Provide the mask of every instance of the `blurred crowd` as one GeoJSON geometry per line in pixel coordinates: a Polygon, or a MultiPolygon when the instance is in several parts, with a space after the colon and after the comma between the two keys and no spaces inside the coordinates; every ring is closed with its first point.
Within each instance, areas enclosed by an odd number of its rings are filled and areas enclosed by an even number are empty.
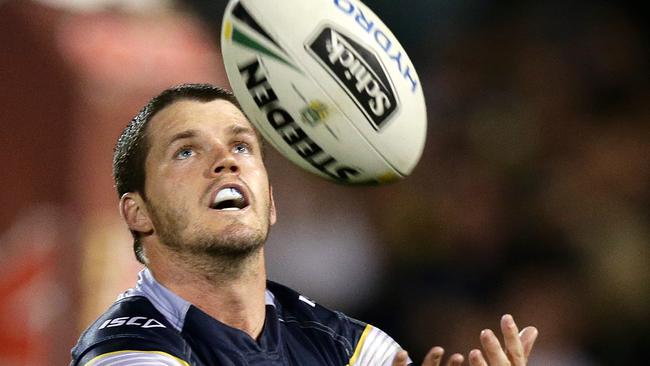
{"type": "MultiPolygon", "coordinates": [[[[378,187],[341,187],[305,173],[271,151],[268,163],[280,219],[272,230],[267,247],[270,278],[291,285],[317,301],[385,329],[418,361],[433,344],[463,354],[477,346],[480,329],[497,327],[500,314],[511,312],[520,325],[535,324],[541,332],[530,365],[608,365],[641,364],[650,345],[650,96],[647,15],[630,3],[608,1],[411,1],[367,0],[403,43],[418,71],[427,101],[429,125],[427,145],[419,166],[405,181],[378,187]]],[[[5,158],[0,226],[0,295],[7,300],[0,307],[0,327],[13,330],[0,337],[0,365],[63,364],[80,330],[134,280],[138,267],[131,257],[128,233],[119,221],[110,174],[111,148],[121,129],[148,98],[172,83],[203,80],[227,86],[218,52],[219,23],[226,1],[157,2],[97,1],[96,8],[70,8],[77,1],[4,1],[0,3],[0,38],[2,90],[2,151],[5,158]],[[25,354],[56,349],[54,358],[35,358],[25,354]],[[38,283],[38,268],[49,268],[38,283]]]]}
{"type": "Polygon", "coordinates": [[[431,342],[450,345],[453,350],[465,350],[469,344],[478,345],[475,334],[479,327],[495,326],[498,313],[512,310],[517,318],[540,327],[541,337],[533,362],[540,365],[635,364],[641,360],[642,350],[650,346],[650,216],[650,107],[648,33],[639,17],[619,3],[497,2],[455,12],[449,24],[435,25],[442,34],[432,46],[420,37],[415,52],[420,58],[419,71],[427,81],[425,89],[430,112],[428,149],[419,168],[407,184],[385,187],[372,200],[370,212],[381,243],[389,253],[387,280],[376,303],[386,304],[391,312],[371,306],[367,310],[377,322],[390,322],[393,332],[422,354],[431,342]]]}

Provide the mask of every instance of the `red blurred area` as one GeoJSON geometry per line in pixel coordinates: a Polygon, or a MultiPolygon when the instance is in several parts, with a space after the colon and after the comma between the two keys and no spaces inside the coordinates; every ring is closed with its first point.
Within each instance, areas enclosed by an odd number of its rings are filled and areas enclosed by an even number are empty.
{"type": "Polygon", "coordinates": [[[0,65],[2,125],[0,153],[3,157],[2,206],[0,213],[0,329],[0,365],[59,365],[69,363],[69,351],[81,331],[124,289],[130,286],[139,267],[132,257],[130,239],[118,216],[112,180],[112,147],[121,130],[149,98],[170,85],[187,82],[225,83],[217,47],[194,18],[186,14],[163,9],[147,13],[128,13],[117,10],[84,13],[52,8],[29,1],[7,1],[0,4],[0,65]]]}

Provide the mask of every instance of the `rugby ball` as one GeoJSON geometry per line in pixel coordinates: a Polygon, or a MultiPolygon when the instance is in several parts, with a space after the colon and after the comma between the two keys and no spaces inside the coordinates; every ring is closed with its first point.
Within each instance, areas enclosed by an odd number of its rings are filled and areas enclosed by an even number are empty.
{"type": "Polygon", "coordinates": [[[230,0],[224,15],[221,36],[222,57],[231,87],[247,116],[268,142],[287,158],[308,171],[340,183],[353,184],[381,183],[398,180],[410,174],[421,157],[426,137],[426,108],[420,81],[411,61],[394,35],[368,7],[356,0],[230,0]]]}

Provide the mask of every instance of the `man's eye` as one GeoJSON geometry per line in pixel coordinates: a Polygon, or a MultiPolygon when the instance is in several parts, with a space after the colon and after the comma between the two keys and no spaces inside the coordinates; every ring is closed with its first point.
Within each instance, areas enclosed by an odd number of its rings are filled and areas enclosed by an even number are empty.
{"type": "Polygon", "coordinates": [[[244,143],[238,143],[234,146],[233,150],[235,153],[246,154],[250,153],[251,151],[250,147],[248,144],[244,143]]]}
{"type": "Polygon", "coordinates": [[[189,158],[194,155],[195,155],[195,153],[192,149],[188,148],[183,148],[176,153],[176,158],[179,159],[184,160],[189,158]]]}

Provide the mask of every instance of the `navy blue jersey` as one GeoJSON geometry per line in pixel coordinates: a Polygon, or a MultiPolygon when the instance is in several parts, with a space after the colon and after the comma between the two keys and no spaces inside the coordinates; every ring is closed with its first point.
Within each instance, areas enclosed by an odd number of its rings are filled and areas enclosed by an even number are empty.
{"type": "Polygon", "coordinates": [[[266,293],[266,317],[262,332],[257,340],[240,330],[230,327],[211,317],[157,282],[146,268],[140,273],[137,286],[121,295],[115,303],[82,334],[77,344],[72,350],[71,366],[136,365],[212,366],[257,365],[308,365],[312,366],[329,365],[390,365],[399,348],[398,344],[382,331],[372,326],[351,318],[340,312],[328,310],[309,299],[282,285],[268,281],[266,293]]]}

